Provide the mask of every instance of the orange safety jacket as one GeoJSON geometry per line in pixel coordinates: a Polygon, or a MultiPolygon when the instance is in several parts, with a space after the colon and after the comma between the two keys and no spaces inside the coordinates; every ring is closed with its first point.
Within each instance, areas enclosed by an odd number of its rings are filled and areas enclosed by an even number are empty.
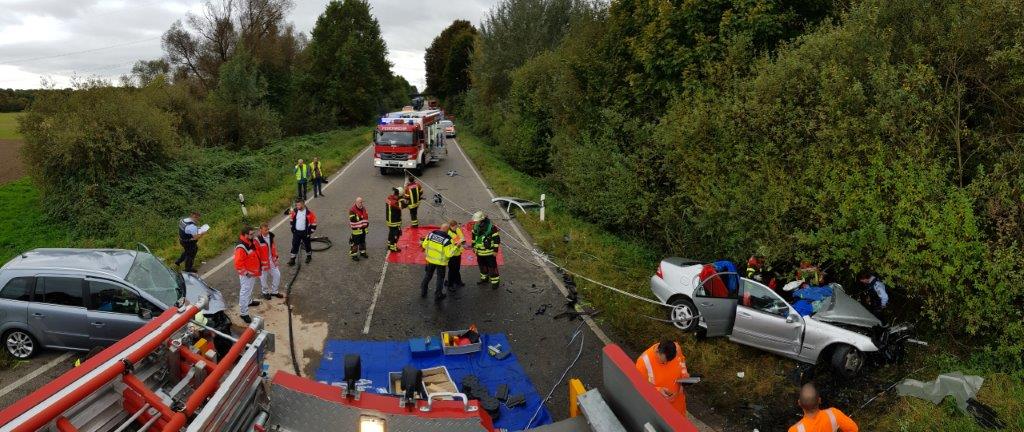
{"type": "Polygon", "coordinates": [[[795,425],[789,428],[789,432],[858,432],[859,428],[855,422],[839,410],[835,408],[829,408],[820,410],[812,416],[805,413],[803,418],[795,425]]]}
{"type": "Polygon", "coordinates": [[[269,232],[269,243],[266,243],[263,236],[259,235],[257,239],[260,248],[259,252],[259,256],[261,264],[261,268],[264,270],[269,270],[271,262],[277,263],[278,257],[278,253],[276,245],[275,236],[274,232],[269,232]]]}
{"type": "Polygon", "coordinates": [[[667,398],[671,405],[684,416],[686,415],[686,405],[685,394],[678,380],[690,377],[680,345],[676,342],[676,357],[663,364],[659,363],[657,348],[659,343],[655,343],[638,358],[636,364],[637,370],[657,389],[666,389],[672,396],[667,398]]]}
{"type": "Polygon", "coordinates": [[[257,247],[248,239],[243,236],[239,236],[239,242],[236,244],[234,252],[234,265],[237,272],[240,276],[259,276],[261,273],[261,259],[257,247]]]}

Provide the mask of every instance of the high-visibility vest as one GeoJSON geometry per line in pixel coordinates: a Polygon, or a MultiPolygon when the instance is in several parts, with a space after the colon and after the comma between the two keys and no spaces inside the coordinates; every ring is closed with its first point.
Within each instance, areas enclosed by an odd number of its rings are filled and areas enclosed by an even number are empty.
{"type": "Polygon", "coordinates": [[[680,346],[676,342],[676,357],[663,364],[659,363],[657,351],[658,345],[657,343],[646,350],[638,359],[636,363],[637,370],[642,374],[648,382],[657,388],[667,390],[674,395],[667,399],[675,409],[685,416],[686,405],[684,392],[677,380],[689,377],[684,355],[680,346]]]}
{"type": "Polygon", "coordinates": [[[461,227],[456,227],[449,230],[448,234],[455,248],[454,252],[452,256],[461,256],[462,252],[462,244],[464,240],[464,236],[462,232],[461,227]]]}
{"type": "Polygon", "coordinates": [[[402,208],[401,201],[394,198],[394,195],[389,195],[385,210],[386,224],[389,227],[400,227],[402,218],[402,208]]]}
{"type": "Polygon", "coordinates": [[[295,179],[298,181],[307,180],[309,177],[309,168],[307,164],[303,164],[299,165],[296,165],[294,170],[295,174],[295,179]]]}
{"type": "Polygon", "coordinates": [[[442,266],[446,266],[449,260],[454,254],[454,246],[447,233],[437,230],[430,233],[421,243],[425,253],[426,261],[430,264],[442,266]]]}
{"type": "Polygon", "coordinates": [[[350,227],[353,235],[360,235],[365,233],[368,226],[368,216],[365,207],[361,209],[353,205],[350,209],[349,214],[349,219],[350,227]]]}
{"type": "Polygon", "coordinates": [[[406,185],[406,195],[408,198],[408,208],[417,208],[420,202],[421,198],[421,189],[419,183],[413,182],[406,185]]]}
{"type": "Polygon", "coordinates": [[[323,178],[323,175],[321,167],[321,162],[317,161],[311,163],[312,174],[313,178],[323,178]]]}
{"type": "Polygon", "coordinates": [[[495,254],[500,243],[499,229],[488,220],[485,219],[486,225],[482,221],[474,226],[473,233],[473,244],[474,250],[477,256],[490,256],[495,254]]]}
{"type": "Polygon", "coordinates": [[[855,422],[839,410],[835,408],[820,409],[816,416],[810,417],[805,416],[795,425],[789,428],[789,432],[857,432],[859,429],[855,422]]]}

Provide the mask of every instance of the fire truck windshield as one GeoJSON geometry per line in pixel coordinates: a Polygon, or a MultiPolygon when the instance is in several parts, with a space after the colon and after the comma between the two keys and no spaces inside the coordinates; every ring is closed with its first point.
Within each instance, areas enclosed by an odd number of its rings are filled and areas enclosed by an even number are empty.
{"type": "Polygon", "coordinates": [[[412,132],[377,131],[375,142],[379,145],[414,145],[412,132]]]}

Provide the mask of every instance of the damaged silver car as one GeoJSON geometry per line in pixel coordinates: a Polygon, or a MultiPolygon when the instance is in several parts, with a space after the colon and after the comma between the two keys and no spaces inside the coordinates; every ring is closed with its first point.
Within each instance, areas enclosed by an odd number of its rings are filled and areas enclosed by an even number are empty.
{"type": "Polygon", "coordinates": [[[830,293],[798,310],[781,295],[759,282],[731,274],[719,273],[713,277],[702,280],[700,274],[704,265],[680,258],[670,258],[663,261],[651,281],[652,292],[662,301],[672,305],[669,316],[674,325],[685,331],[695,331],[707,337],[727,336],[731,341],[761,349],[808,364],[828,364],[840,377],[851,378],[857,374],[871,355],[884,360],[896,360],[902,357],[909,330],[907,326],[886,327],[862,305],[846,293],[838,283],[829,285],[830,293]],[[714,289],[708,282],[727,280],[730,289],[714,289]]]}

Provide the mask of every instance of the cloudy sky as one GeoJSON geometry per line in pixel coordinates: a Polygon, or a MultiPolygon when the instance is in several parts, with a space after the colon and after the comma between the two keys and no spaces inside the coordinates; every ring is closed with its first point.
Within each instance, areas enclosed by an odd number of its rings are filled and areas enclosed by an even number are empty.
{"type": "MultiPolygon", "coordinates": [[[[161,57],[160,35],[175,21],[184,18],[188,11],[199,11],[203,0],[0,0],[0,88],[39,88],[43,77],[52,81],[59,87],[67,86],[73,76],[95,76],[115,78],[129,71],[135,60],[161,57]]],[[[383,36],[390,50],[389,57],[394,65],[394,71],[422,90],[425,84],[423,58],[423,52],[435,36],[455,19],[465,19],[477,25],[496,0],[370,0],[373,12],[381,24],[383,36]]],[[[295,0],[296,6],[289,17],[296,27],[308,34],[328,0],[295,0]]]]}

